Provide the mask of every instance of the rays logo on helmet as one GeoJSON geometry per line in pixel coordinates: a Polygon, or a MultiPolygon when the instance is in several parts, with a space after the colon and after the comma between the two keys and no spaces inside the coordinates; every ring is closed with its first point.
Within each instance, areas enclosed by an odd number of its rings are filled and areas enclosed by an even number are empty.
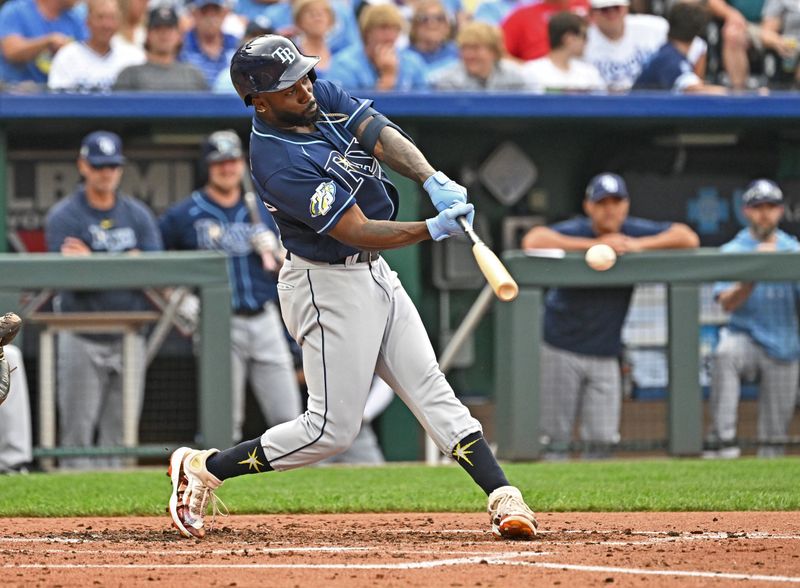
{"type": "Polygon", "coordinates": [[[273,51],[272,56],[277,59],[279,59],[284,64],[290,64],[294,62],[297,56],[292,52],[290,48],[286,47],[279,47],[273,51]]]}
{"type": "Polygon", "coordinates": [[[335,184],[331,181],[319,183],[316,189],[310,200],[310,205],[309,210],[312,217],[325,216],[330,210],[335,198],[335,184]]]}

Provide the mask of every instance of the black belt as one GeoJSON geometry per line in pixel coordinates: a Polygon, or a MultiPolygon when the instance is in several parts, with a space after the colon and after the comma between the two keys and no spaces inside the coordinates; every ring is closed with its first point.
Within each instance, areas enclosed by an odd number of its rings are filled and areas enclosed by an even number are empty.
{"type": "Polygon", "coordinates": [[[265,307],[261,307],[256,309],[250,309],[244,308],[235,310],[233,314],[236,316],[245,317],[252,317],[257,316],[265,312],[265,307]]]}
{"type": "MultiPolygon", "coordinates": [[[[356,260],[357,263],[377,261],[380,257],[380,251],[360,251],[356,260]]],[[[352,255],[337,260],[327,262],[331,265],[344,265],[353,257],[352,255]]],[[[291,252],[287,252],[286,259],[291,259],[291,252]]]]}

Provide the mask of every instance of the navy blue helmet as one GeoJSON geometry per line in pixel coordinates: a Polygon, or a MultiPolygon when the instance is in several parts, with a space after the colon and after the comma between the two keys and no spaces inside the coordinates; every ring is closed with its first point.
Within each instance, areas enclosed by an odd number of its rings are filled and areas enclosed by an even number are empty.
{"type": "Polygon", "coordinates": [[[252,103],[251,96],[258,93],[280,91],[288,88],[307,75],[313,83],[316,79],[315,66],[320,58],[303,55],[289,38],[278,35],[263,35],[246,43],[235,52],[231,60],[230,73],[233,84],[238,94],[249,107],[252,103]]]}

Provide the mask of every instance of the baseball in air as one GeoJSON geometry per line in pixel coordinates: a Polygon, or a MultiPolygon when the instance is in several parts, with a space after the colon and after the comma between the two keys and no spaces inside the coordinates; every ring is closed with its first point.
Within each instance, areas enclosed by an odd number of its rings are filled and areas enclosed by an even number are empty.
{"type": "Polygon", "coordinates": [[[588,266],[597,271],[605,271],[611,268],[615,264],[617,256],[613,248],[606,244],[598,244],[591,247],[586,251],[585,260],[588,266]]]}

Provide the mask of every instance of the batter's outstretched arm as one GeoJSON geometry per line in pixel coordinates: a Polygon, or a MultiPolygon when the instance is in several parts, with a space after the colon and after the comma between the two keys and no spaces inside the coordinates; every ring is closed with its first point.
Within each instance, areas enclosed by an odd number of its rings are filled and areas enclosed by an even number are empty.
{"type": "Polygon", "coordinates": [[[366,217],[358,205],[353,205],[344,213],[339,221],[329,234],[338,241],[350,246],[364,250],[383,250],[399,248],[417,243],[432,238],[425,221],[403,222],[380,220],[373,220],[366,217]]]}
{"type": "MultiPolygon", "coordinates": [[[[404,176],[421,184],[436,172],[418,148],[398,131],[390,126],[385,126],[380,132],[378,140],[373,150],[374,157],[387,164],[390,168],[404,176]]],[[[360,140],[366,127],[371,119],[371,117],[360,123],[355,136],[360,140]]]]}

